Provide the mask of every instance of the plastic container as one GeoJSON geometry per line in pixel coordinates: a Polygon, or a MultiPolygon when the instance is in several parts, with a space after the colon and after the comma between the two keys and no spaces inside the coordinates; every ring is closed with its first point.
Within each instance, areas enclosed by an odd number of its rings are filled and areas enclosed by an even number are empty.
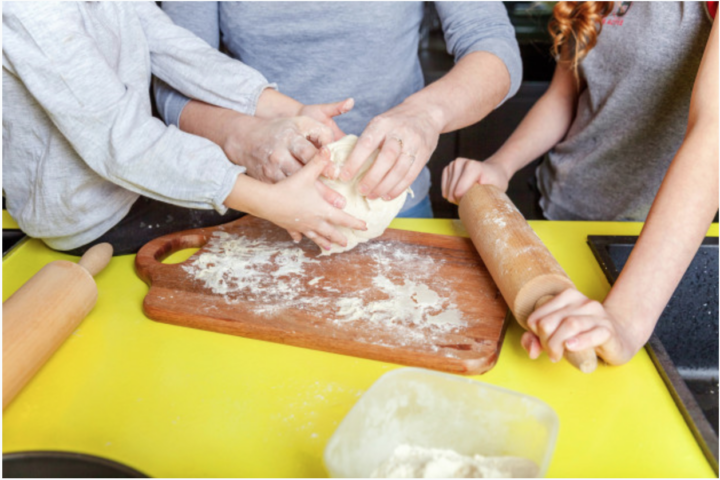
{"type": "Polygon", "coordinates": [[[385,374],[365,393],[342,421],[325,448],[324,461],[329,474],[334,478],[367,477],[390,456],[398,445],[407,444],[433,448],[451,449],[463,455],[504,456],[520,456],[534,461],[539,466],[539,476],[545,476],[555,445],[559,424],[557,414],[547,404],[533,397],[466,378],[417,368],[402,368],[385,374]]]}

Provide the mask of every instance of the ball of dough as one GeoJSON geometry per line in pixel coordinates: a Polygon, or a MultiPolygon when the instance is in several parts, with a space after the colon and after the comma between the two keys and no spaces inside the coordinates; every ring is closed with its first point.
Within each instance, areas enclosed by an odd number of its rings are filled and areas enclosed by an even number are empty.
{"type": "MultiPolygon", "coordinates": [[[[403,205],[410,189],[406,190],[396,198],[389,201],[380,198],[371,200],[359,193],[358,188],[360,181],[378,156],[380,150],[375,150],[360,169],[352,180],[346,182],[321,177],[321,181],[331,188],[344,196],[346,200],[345,212],[367,223],[368,231],[361,231],[339,226],[338,230],[347,238],[347,247],[342,247],[336,244],[332,244],[331,249],[321,254],[326,255],[347,251],[368,240],[380,236],[399,212],[403,205]]],[[[358,139],[356,135],[348,135],[340,140],[328,145],[331,153],[331,159],[338,172],[343,167],[358,139]]]]}

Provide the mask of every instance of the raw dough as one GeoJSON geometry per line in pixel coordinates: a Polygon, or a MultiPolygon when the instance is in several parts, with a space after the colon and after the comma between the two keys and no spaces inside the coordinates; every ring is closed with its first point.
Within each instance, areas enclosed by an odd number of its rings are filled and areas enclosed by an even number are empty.
{"type": "MultiPolygon", "coordinates": [[[[360,181],[378,156],[379,150],[374,151],[352,180],[346,183],[339,180],[331,180],[321,176],[321,181],[344,196],[346,200],[345,212],[365,222],[369,230],[365,231],[356,230],[344,227],[336,227],[347,238],[347,247],[342,247],[336,244],[332,244],[331,249],[322,252],[322,256],[351,250],[358,244],[380,236],[399,212],[403,205],[410,188],[393,200],[387,201],[380,198],[371,200],[359,193],[358,188],[360,181]]],[[[338,141],[327,146],[331,152],[331,158],[337,170],[342,168],[358,139],[356,135],[348,135],[338,141]]]]}
{"type": "Polygon", "coordinates": [[[391,457],[384,462],[372,473],[371,477],[376,478],[535,478],[539,473],[537,465],[532,461],[526,458],[505,456],[497,457],[484,457],[480,455],[469,456],[461,455],[453,450],[430,448],[401,444],[396,448],[391,457]]]}

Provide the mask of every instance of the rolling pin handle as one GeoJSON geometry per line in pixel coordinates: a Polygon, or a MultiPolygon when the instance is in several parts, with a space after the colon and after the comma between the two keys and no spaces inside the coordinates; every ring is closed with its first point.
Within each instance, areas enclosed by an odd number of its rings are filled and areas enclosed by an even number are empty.
{"type": "MultiPolygon", "coordinates": [[[[592,373],[597,367],[597,357],[593,348],[576,352],[566,350],[564,356],[567,361],[584,373],[592,373]]],[[[537,300],[535,306],[535,310],[555,297],[551,295],[546,295],[537,300]]],[[[545,343],[545,339],[542,339],[543,343],[545,343]]]]}
{"type": "Polygon", "coordinates": [[[95,276],[106,267],[112,258],[113,248],[110,243],[102,243],[94,246],[87,250],[77,264],[89,272],[91,276],[95,276]]]}

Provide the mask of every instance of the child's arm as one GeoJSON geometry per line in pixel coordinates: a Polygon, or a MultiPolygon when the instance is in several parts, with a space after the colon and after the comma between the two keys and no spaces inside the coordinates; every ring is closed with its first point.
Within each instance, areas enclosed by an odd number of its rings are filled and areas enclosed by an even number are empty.
{"type": "Polygon", "coordinates": [[[598,354],[611,364],[625,364],[644,345],[652,333],[659,317],[697,251],[718,207],[718,26],[714,23],[693,90],[685,139],[673,160],[653,204],[640,237],[617,281],[602,304],[592,301],[575,290],[564,292],[529,316],[528,325],[535,334],[541,330],[548,336],[547,344],[541,346],[537,336],[527,331],[523,338],[523,345],[534,359],[544,349],[555,361],[561,357],[565,348],[576,351],[595,347],[598,354]]]}
{"type": "Polygon", "coordinates": [[[446,167],[442,176],[442,191],[443,197],[454,203],[459,203],[460,199],[474,183],[492,184],[505,191],[512,176],[519,170],[549,150],[565,136],[574,117],[579,89],[573,74],[565,63],[558,63],[549,88],[532,108],[514,132],[497,152],[485,161],[481,162],[459,158],[446,167]]]}
{"type": "MultiPolygon", "coordinates": [[[[345,247],[347,243],[345,237],[334,227],[341,226],[359,230],[366,230],[365,222],[357,219],[327,203],[316,186],[318,177],[330,162],[330,152],[324,147],[315,157],[296,174],[274,184],[263,183],[244,175],[239,175],[232,191],[225,201],[227,207],[247,212],[259,217],[269,220],[293,233],[297,232],[305,235],[327,251],[333,242],[345,247]]],[[[299,240],[298,236],[292,235],[295,240],[299,240]]]]}

